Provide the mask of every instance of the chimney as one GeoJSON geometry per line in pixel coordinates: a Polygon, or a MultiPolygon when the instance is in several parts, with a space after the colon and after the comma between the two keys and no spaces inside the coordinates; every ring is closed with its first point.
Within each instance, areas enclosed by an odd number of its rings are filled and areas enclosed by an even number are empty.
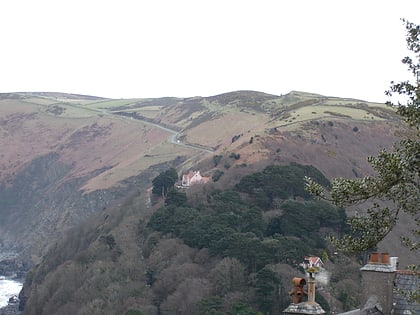
{"type": "Polygon", "coordinates": [[[293,290],[288,293],[293,297],[293,301],[283,312],[284,315],[301,314],[308,315],[313,314],[317,314],[322,315],[326,313],[319,304],[315,302],[315,279],[314,275],[317,271],[317,268],[312,267],[307,270],[309,274],[308,281],[308,292],[305,292],[304,287],[306,284],[306,280],[302,278],[293,278],[292,282],[294,286],[293,290]],[[305,296],[309,297],[307,301],[303,301],[305,296]]]}
{"type": "Polygon", "coordinates": [[[293,304],[297,304],[303,301],[303,298],[308,295],[306,291],[305,292],[304,287],[306,284],[306,280],[302,278],[297,278],[297,277],[292,279],[292,283],[294,286],[293,290],[289,292],[289,295],[292,296],[292,302],[293,304]]]}
{"type": "Polygon", "coordinates": [[[309,273],[308,286],[308,303],[315,303],[315,279],[313,275],[313,273],[309,273]]]}
{"type": "Polygon", "coordinates": [[[382,253],[381,256],[381,263],[386,265],[390,265],[390,258],[388,253],[382,253]]]}
{"type": "Polygon", "coordinates": [[[393,282],[398,266],[398,257],[390,257],[389,253],[371,253],[369,261],[366,265],[361,268],[362,274],[362,293],[361,308],[364,308],[368,304],[368,301],[375,300],[383,310],[383,314],[390,314],[392,309],[393,289],[393,282]]]}
{"type": "Polygon", "coordinates": [[[378,263],[378,253],[376,252],[374,252],[370,254],[370,256],[369,263],[373,264],[378,263]]]}

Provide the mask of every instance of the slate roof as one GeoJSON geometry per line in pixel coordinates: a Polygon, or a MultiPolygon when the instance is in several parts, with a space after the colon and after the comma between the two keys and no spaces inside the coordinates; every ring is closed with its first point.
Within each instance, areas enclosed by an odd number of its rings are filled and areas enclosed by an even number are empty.
{"type": "Polygon", "coordinates": [[[358,309],[350,311],[343,313],[337,314],[340,315],[385,315],[377,308],[375,307],[371,309],[366,309],[362,310],[358,309]]]}
{"type": "Polygon", "coordinates": [[[373,295],[374,296],[370,296],[360,313],[362,315],[384,315],[382,307],[378,301],[378,300],[377,296],[373,295]]]}
{"type": "Polygon", "coordinates": [[[384,313],[380,311],[380,309],[376,307],[373,308],[364,310],[362,310],[361,314],[364,315],[384,315],[384,313]]]}
{"type": "Polygon", "coordinates": [[[394,281],[394,285],[397,291],[393,296],[394,312],[395,315],[420,314],[420,304],[413,302],[409,302],[407,298],[404,294],[398,293],[398,289],[405,293],[412,292],[420,289],[420,273],[408,270],[401,271],[397,271],[394,281]]]}
{"type": "Polygon", "coordinates": [[[360,315],[360,309],[356,309],[356,310],[349,311],[344,313],[340,313],[339,315],[360,315]]]}
{"type": "Polygon", "coordinates": [[[315,302],[300,302],[302,303],[293,304],[293,303],[288,306],[283,312],[284,315],[302,314],[307,315],[311,314],[318,315],[322,315],[327,313],[323,309],[320,305],[315,302]]]}
{"type": "Polygon", "coordinates": [[[350,311],[343,313],[337,314],[340,315],[384,315],[378,306],[374,306],[369,308],[365,308],[362,310],[358,309],[350,311]]]}
{"type": "MultiPolygon", "coordinates": [[[[420,289],[420,273],[408,270],[398,270],[395,272],[394,285],[395,291],[393,295],[393,315],[420,315],[420,304],[415,302],[409,302],[406,296],[402,292],[406,293],[415,291],[420,289]],[[401,293],[397,293],[400,289],[401,293]]],[[[377,304],[375,299],[371,297],[368,301],[365,306],[362,310],[355,310],[348,312],[344,313],[340,313],[340,315],[383,315],[380,305],[377,304]]]]}

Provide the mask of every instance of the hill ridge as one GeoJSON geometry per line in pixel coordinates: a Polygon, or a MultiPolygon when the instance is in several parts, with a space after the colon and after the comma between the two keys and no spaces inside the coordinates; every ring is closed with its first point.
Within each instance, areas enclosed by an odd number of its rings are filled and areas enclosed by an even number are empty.
{"type": "MultiPolygon", "coordinates": [[[[79,183],[72,188],[83,194],[84,198],[96,198],[99,193],[111,194],[105,200],[114,200],[125,189],[130,190],[135,188],[134,179],[144,173],[151,176],[164,167],[170,165],[176,166],[179,172],[199,167],[210,176],[218,171],[228,172],[235,169],[243,173],[261,163],[284,163],[295,161],[308,164],[315,163],[330,178],[337,175],[352,176],[370,171],[364,158],[382,148],[390,146],[397,137],[394,132],[403,126],[396,114],[383,104],[354,101],[349,99],[331,98],[316,94],[296,91],[278,96],[256,91],[234,91],[210,97],[142,99],[111,99],[45,92],[16,94],[0,94],[0,144],[9,149],[0,155],[0,187],[13,187],[16,178],[37,158],[57,154],[59,164],[68,169],[56,183],[57,190],[64,189],[64,184],[70,182],[79,183]],[[223,156],[223,163],[215,167],[211,162],[214,156],[223,156]],[[241,157],[237,160],[228,157],[233,154],[241,157]],[[68,95],[72,98],[59,98],[68,95]]],[[[21,241],[13,234],[14,226],[0,227],[0,241],[19,247],[32,238],[21,241]]],[[[91,214],[98,210],[96,203],[89,201],[91,214]]],[[[57,212],[57,220],[66,226],[65,220],[58,219],[64,215],[57,212]]],[[[51,203],[58,209],[61,202],[55,201],[51,203]]],[[[12,218],[11,207],[5,216],[12,218]]],[[[72,212],[73,205],[63,212],[72,212]]],[[[38,203],[32,200],[28,205],[38,203]]]]}

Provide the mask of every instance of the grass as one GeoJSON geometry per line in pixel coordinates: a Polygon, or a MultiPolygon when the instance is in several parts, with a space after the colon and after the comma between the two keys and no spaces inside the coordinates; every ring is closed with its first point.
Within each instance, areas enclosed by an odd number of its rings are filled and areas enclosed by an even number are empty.
{"type": "Polygon", "coordinates": [[[160,109],[161,110],[163,106],[159,106],[155,105],[157,106],[148,106],[135,108],[131,109],[127,109],[119,110],[119,112],[133,112],[133,111],[142,116],[149,118],[153,118],[160,113],[160,109]]]}
{"type": "MultiPolygon", "coordinates": [[[[101,125],[113,123],[120,126],[119,136],[125,140],[107,139],[112,143],[127,143],[123,154],[104,144],[103,159],[105,164],[114,166],[109,172],[105,172],[99,181],[115,183],[122,179],[146,169],[154,164],[170,161],[178,156],[192,156],[196,154],[193,149],[175,145],[165,142],[169,135],[144,133],[146,128],[138,121],[114,115],[107,115],[107,113],[122,107],[129,111],[135,111],[141,115],[152,119],[164,109],[167,115],[162,118],[161,124],[182,128],[187,142],[214,148],[235,148],[243,144],[248,145],[251,137],[279,126],[279,133],[302,128],[302,123],[310,121],[346,119],[361,121],[385,121],[392,115],[392,109],[383,104],[365,102],[353,99],[343,99],[296,91],[289,94],[273,98],[256,98],[247,102],[243,95],[231,95],[225,99],[220,97],[212,101],[208,98],[190,99],[144,99],[140,98],[126,99],[94,99],[87,97],[73,95],[68,97],[59,94],[43,95],[30,95],[18,102],[36,108],[39,112],[59,119],[52,119],[47,125],[63,125],[63,120],[70,130],[80,123],[91,124],[96,121],[101,125]],[[47,107],[59,106],[65,111],[46,111],[47,107]],[[234,135],[242,135],[239,141],[233,144],[231,140],[234,135]],[[127,128],[131,134],[124,133],[127,128]]],[[[93,167],[97,164],[89,160],[93,167]]]]}
{"type": "Polygon", "coordinates": [[[316,103],[316,99],[313,98],[313,94],[307,94],[300,92],[296,92],[296,94],[289,95],[285,97],[289,101],[289,105],[283,108],[280,116],[278,116],[281,123],[280,125],[288,125],[310,120],[317,119],[327,118],[327,117],[351,119],[356,120],[384,120],[384,112],[389,112],[389,107],[384,104],[376,103],[365,103],[358,100],[350,99],[331,98],[319,99],[319,103],[316,103]]]}
{"type": "Polygon", "coordinates": [[[131,176],[138,174],[154,165],[172,161],[178,156],[183,155],[191,154],[191,149],[181,147],[169,144],[161,144],[146,154],[141,156],[139,155],[137,159],[130,164],[122,167],[118,166],[104,172],[87,182],[86,185],[81,188],[84,192],[89,192],[99,188],[104,189],[114,186],[118,183],[131,176]]]}
{"type": "Polygon", "coordinates": [[[23,100],[23,101],[34,104],[43,105],[49,105],[57,103],[57,100],[52,99],[48,98],[38,97],[30,97],[32,98],[27,98],[23,100]]]}
{"type": "Polygon", "coordinates": [[[101,109],[110,109],[123,106],[127,106],[133,104],[133,105],[144,100],[145,99],[139,98],[136,98],[132,99],[114,99],[99,101],[91,102],[86,106],[101,109]]]}
{"type": "Polygon", "coordinates": [[[64,108],[65,110],[61,116],[60,114],[60,117],[71,118],[86,118],[91,117],[98,116],[98,113],[90,110],[85,109],[82,107],[77,106],[77,107],[69,105],[62,105],[60,104],[59,106],[64,108]]]}
{"type": "Polygon", "coordinates": [[[164,106],[159,106],[155,105],[157,106],[147,106],[141,107],[139,111],[158,111],[162,109],[163,107],[164,106]]]}

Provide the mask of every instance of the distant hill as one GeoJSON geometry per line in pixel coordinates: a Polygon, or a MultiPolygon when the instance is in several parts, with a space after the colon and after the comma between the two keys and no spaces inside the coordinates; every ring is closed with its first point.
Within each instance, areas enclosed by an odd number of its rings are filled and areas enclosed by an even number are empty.
{"type": "MultiPolygon", "coordinates": [[[[357,177],[372,173],[366,159],[368,155],[375,155],[381,148],[388,148],[405,132],[405,127],[393,110],[382,104],[295,91],[279,96],[252,91],[237,91],[209,97],[139,99],[112,99],[65,93],[0,93],[0,146],[5,149],[0,154],[0,242],[4,248],[17,250],[28,267],[41,262],[42,258],[72,228],[84,223],[79,233],[85,237],[77,243],[60,243],[61,248],[72,247],[72,253],[82,259],[91,260],[82,252],[94,243],[96,236],[111,233],[124,248],[134,248],[138,220],[147,220],[154,212],[148,192],[153,177],[169,167],[175,167],[180,174],[191,169],[211,177],[218,174],[218,180],[207,185],[214,188],[233,187],[243,176],[259,171],[272,164],[283,165],[293,162],[315,166],[329,179],[336,177],[357,177]]],[[[414,255],[401,247],[398,239],[401,232],[410,222],[402,217],[399,227],[380,245],[380,249],[399,256],[401,264],[412,261],[414,255]]],[[[132,255],[141,255],[138,248],[131,251],[132,255]]],[[[187,193],[194,200],[194,188],[187,193]]]]}
{"type": "MultiPolygon", "coordinates": [[[[292,161],[315,165],[328,176],[360,176],[369,173],[366,157],[385,147],[389,147],[397,138],[402,126],[398,116],[384,104],[370,103],[359,100],[331,97],[295,91],[279,96],[252,91],[237,91],[209,97],[143,99],[109,99],[75,94],[55,93],[16,93],[0,94],[0,143],[5,149],[0,156],[0,176],[3,223],[0,230],[0,239],[6,246],[32,248],[27,243],[43,244],[41,240],[54,233],[105,207],[120,194],[135,187],[136,177],[144,177],[145,171],[152,176],[165,164],[176,166],[179,171],[186,170],[215,155],[228,155],[231,151],[241,155],[241,159],[229,164],[247,164],[251,170],[255,163],[267,162],[283,163],[292,161]],[[33,218],[37,238],[32,235],[35,231],[26,229],[25,219],[33,218]]],[[[43,245],[32,253],[37,256],[43,245]]]]}

